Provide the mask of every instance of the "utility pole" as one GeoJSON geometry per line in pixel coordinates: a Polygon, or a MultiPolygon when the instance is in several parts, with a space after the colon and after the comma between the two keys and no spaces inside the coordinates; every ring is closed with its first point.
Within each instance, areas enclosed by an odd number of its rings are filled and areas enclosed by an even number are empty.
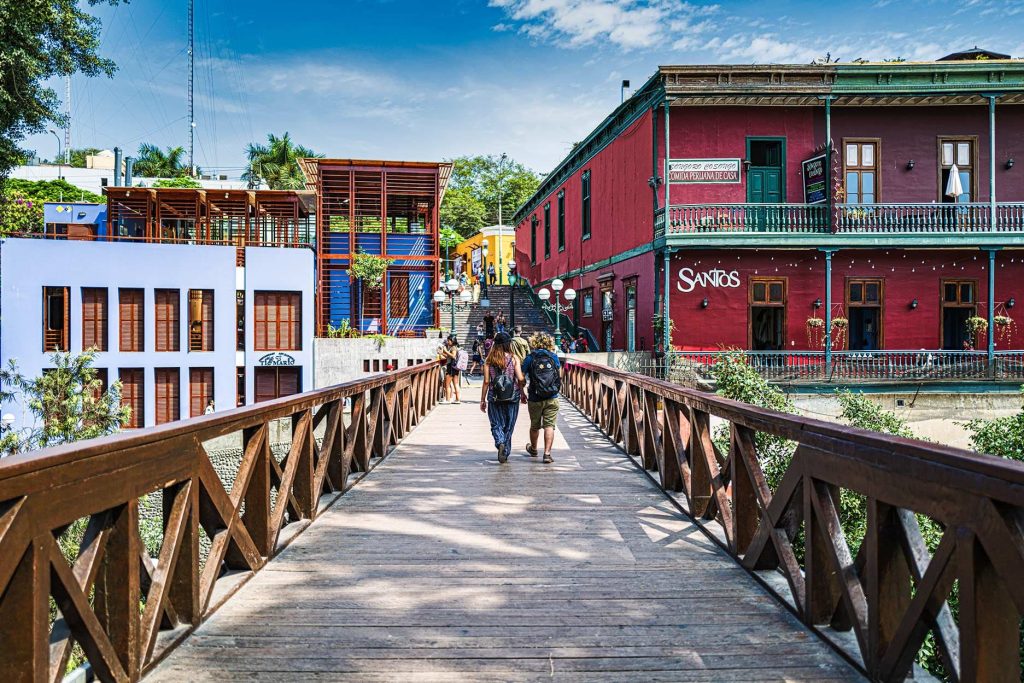
{"type": "Polygon", "coordinates": [[[65,129],[64,148],[64,160],[67,165],[70,165],[71,139],[71,118],[72,114],[71,93],[71,77],[69,73],[66,77],[66,87],[65,100],[67,120],[65,129]]]}
{"type": "Polygon", "coordinates": [[[503,226],[502,203],[502,188],[505,162],[508,158],[506,153],[502,153],[499,160],[498,171],[498,235],[497,262],[498,266],[497,270],[498,284],[500,284],[500,280],[502,276],[502,246],[503,226]]]}
{"type": "Polygon", "coordinates": [[[194,133],[195,129],[194,108],[194,0],[188,0],[188,91],[187,95],[188,105],[189,135],[188,160],[189,166],[189,173],[190,177],[195,177],[194,152],[194,133]]]}

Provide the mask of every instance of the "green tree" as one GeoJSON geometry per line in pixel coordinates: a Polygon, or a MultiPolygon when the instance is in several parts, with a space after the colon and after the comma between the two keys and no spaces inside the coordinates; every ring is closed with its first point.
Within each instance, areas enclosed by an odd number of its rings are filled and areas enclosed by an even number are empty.
{"type": "Polygon", "coordinates": [[[97,203],[106,203],[106,197],[89,192],[62,179],[56,180],[38,180],[8,179],[5,184],[4,189],[7,194],[19,193],[23,196],[36,202],[79,201],[97,203]]]}
{"type": "Polygon", "coordinates": [[[368,291],[377,291],[382,288],[385,275],[392,259],[367,253],[361,249],[352,260],[352,264],[348,270],[348,275],[359,282],[361,291],[360,302],[360,311],[359,330],[363,330],[364,310],[363,305],[368,291]]]}
{"type": "MultiPolygon", "coordinates": [[[[114,62],[99,56],[100,21],[82,10],[77,0],[51,0],[47,2],[19,0],[0,0],[0,25],[2,32],[0,55],[0,185],[13,167],[24,160],[28,153],[18,145],[26,136],[43,132],[48,124],[64,125],[66,117],[60,113],[60,100],[56,92],[48,85],[54,77],[82,73],[89,76],[105,75],[112,76],[115,70],[114,62]]],[[[89,0],[89,4],[117,4],[118,0],[89,0]]]]}
{"type": "Polygon", "coordinates": [[[264,183],[271,189],[282,189],[295,190],[304,189],[305,179],[297,162],[301,158],[319,158],[323,156],[306,147],[294,143],[286,131],[281,138],[269,133],[266,145],[251,143],[247,146],[248,166],[241,179],[248,181],[250,187],[255,188],[264,183]]]}
{"type": "Polygon", "coordinates": [[[43,209],[42,203],[35,201],[21,193],[8,190],[0,198],[0,237],[14,233],[22,233],[41,232],[44,224],[43,209]]]}
{"type": "Polygon", "coordinates": [[[153,187],[158,188],[201,188],[202,184],[191,177],[183,176],[175,178],[161,178],[153,182],[153,187]]]}
{"type": "Polygon", "coordinates": [[[90,349],[79,355],[59,352],[51,356],[52,369],[31,380],[20,373],[15,361],[11,360],[7,368],[0,371],[0,399],[5,400],[17,399],[34,417],[33,424],[6,432],[0,442],[0,453],[7,454],[73,442],[114,433],[127,423],[131,414],[129,408],[120,404],[121,383],[117,381],[106,391],[92,366],[96,353],[90,349]]]}
{"type": "Polygon", "coordinates": [[[894,412],[886,410],[860,392],[854,393],[847,390],[837,390],[836,395],[841,407],[840,418],[852,426],[901,437],[908,438],[917,438],[905,421],[897,416],[894,412]]]}
{"type": "Polygon", "coordinates": [[[133,170],[135,176],[157,178],[172,178],[188,176],[189,170],[184,164],[185,149],[180,146],[168,147],[166,151],[162,150],[157,146],[149,143],[144,143],[139,146],[133,170]]]}
{"type": "Polygon", "coordinates": [[[501,219],[507,222],[515,212],[538,188],[541,178],[534,172],[516,161],[495,155],[459,157],[452,159],[453,168],[446,195],[441,207],[441,223],[454,227],[462,236],[469,237],[486,224],[499,222],[499,196],[501,207],[501,219]]]}
{"type": "MultiPolygon", "coordinates": [[[[988,420],[979,418],[968,421],[962,425],[967,430],[972,448],[980,452],[991,454],[1024,462],[1024,406],[1020,412],[1010,416],[988,420]]],[[[1021,387],[1022,399],[1024,399],[1024,387],[1021,387]]]]}
{"type": "Polygon", "coordinates": [[[81,149],[72,148],[69,155],[70,161],[69,166],[77,168],[86,168],[86,157],[89,156],[98,154],[102,150],[89,147],[91,148],[79,148],[81,149]]]}

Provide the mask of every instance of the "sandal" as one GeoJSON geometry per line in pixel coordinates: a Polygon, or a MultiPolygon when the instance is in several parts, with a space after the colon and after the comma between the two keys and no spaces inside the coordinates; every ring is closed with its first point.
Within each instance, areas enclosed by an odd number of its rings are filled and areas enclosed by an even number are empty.
{"type": "Polygon", "coordinates": [[[530,457],[537,457],[538,453],[537,448],[533,446],[528,442],[527,443],[525,449],[530,457]]]}
{"type": "Polygon", "coordinates": [[[544,453],[543,462],[547,464],[552,463],[553,463],[553,459],[550,452],[544,453]]]}

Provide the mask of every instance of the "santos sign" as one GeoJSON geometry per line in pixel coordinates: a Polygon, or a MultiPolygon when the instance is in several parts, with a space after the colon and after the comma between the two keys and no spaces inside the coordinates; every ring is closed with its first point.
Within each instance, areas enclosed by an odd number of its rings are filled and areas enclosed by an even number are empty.
{"type": "Polygon", "coordinates": [[[695,272],[692,268],[684,267],[679,270],[678,275],[677,289],[684,293],[691,292],[696,286],[707,287],[736,288],[740,286],[740,278],[737,270],[727,271],[720,269],[713,269],[702,272],[695,272]]]}

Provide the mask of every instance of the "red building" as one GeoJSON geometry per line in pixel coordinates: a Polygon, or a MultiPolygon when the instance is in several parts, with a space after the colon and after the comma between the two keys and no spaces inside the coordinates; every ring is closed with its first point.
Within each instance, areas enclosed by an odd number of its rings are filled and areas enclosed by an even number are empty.
{"type": "Polygon", "coordinates": [[[536,287],[559,276],[579,292],[572,323],[591,333],[602,349],[651,350],[659,347],[653,320],[664,320],[666,298],[672,323],[671,344],[679,351],[701,352],[731,347],[777,354],[783,364],[853,361],[865,352],[977,349],[983,360],[1007,359],[1005,352],[1023,348],[1024,338],[1012,322],[1014,304],[1024,293],[1024,169],[1015,167],[1015,156],[1024,155],[1024,61],[989,60],[883,64],[663,67],[563,160],[515,215],[518,270],[536,287]]]}

